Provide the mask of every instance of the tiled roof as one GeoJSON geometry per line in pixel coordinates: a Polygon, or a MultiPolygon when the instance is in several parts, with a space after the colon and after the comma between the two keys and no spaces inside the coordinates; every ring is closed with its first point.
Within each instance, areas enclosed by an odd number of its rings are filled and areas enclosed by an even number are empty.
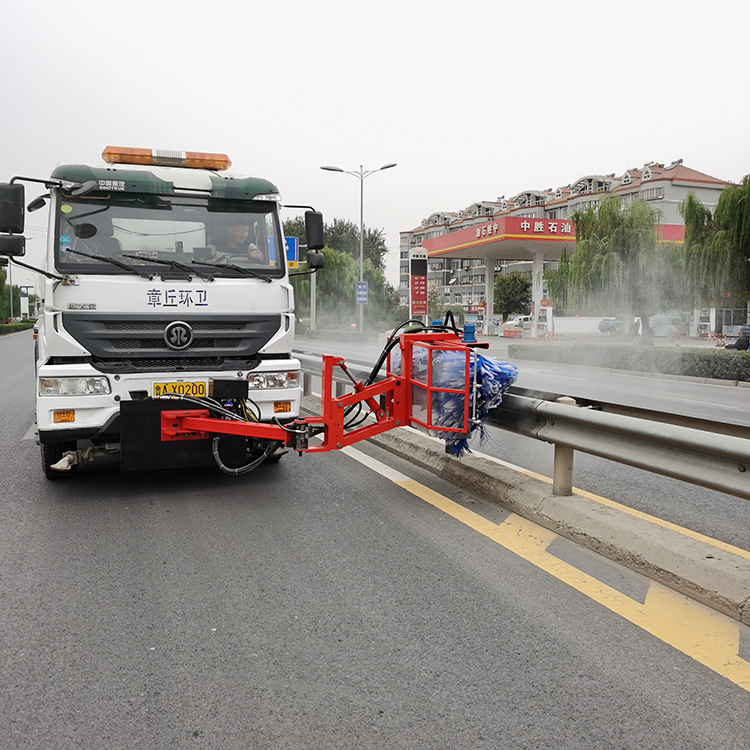
{"type": "Polygon", "coordinates": [[[688,182],[699,182],[725,186],[727,182],[705,174],[680,164],[671,169],[662,170],[658,179],[663,179],[676,180],[688,182]]]}
{"type": "MultiPolygon", "coordinates": [[[[710,185],[718,187],[725,186],[727,182],[687,167],[679,160],[666,167],[656,162],[645,164],[643,168],[627,169],[620,177],[613,174],[601,175],[589,175],[576,181],[578,182],[588,178],[604,178],[612,183],[612,193],[620,194],[637,191],[644,185],[643,176],[647,169],[651,174],[650,182],[662,181],[666,180],[710,185]],[[630,183],[622,183],[622,178],[627,174],[630,178],[630,183]]],[[[482,223],[477,220],[490,221],[496,217],[507,216],[519,208],[544,208],[565,204],[592,193],[574,194],[569,186],[558,188],[562,195],[560,199],[554,199],[555,190],[525,190],[516,194],[516,198],[528,194],[545,197],[545,203],[537,207],[535,201],[522,206],[513,201],[502,198],[496,201],[476,201],[469,206],[482,205],[502,206],[503,200],[507,206],[506,210],[495,211],[492,216],[471,216],[465,215],[449,222],[451,228],[482,223]]],[[[408,234],[424,233],[431,225],[422,225],[413,230],[409,230],[408,234]]],[[[458,217],[458,212],[436,212],[447,216],[458,217]]],[[[597,193],[594,195],[605,195],[608,193],[597,193]]]]}

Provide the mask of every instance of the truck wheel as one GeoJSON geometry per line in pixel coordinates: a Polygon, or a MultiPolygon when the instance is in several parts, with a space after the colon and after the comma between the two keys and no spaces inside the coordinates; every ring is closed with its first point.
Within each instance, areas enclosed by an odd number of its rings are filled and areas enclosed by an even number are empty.
{"type": "Polygon", "coordinates": [[[275,463],[279,462],[284,455],[288,452],[282,448],[277,450],[265,459],[265,463],[275,463]]]}
{"type": "Polygon", "coordinates": [[[76,450],[76,441],[63,441],[57,443],[41,445],[41,453],[42,467],[46,478],[50,480],[60,480],[68,477],[78,469],[77,465],[72,466],[70,471],[56,471],[49,468],[60,460],[65,452],[76,450]]]}
{"type": "Polygon", "coordinates": [[[274,451],[265,459],[265,463],[276,463],[280,461],[282,457],[288,453],[288,449],[287,451],[282,443],[278,442],[276,447],[274,451]]]}

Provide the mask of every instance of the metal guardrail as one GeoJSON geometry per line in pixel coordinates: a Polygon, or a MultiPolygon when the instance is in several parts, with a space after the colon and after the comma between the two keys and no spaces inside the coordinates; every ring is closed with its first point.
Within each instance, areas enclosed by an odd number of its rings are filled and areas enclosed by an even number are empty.
{"type": "MultiPolygon", "coordinates": [[[[486,423],[491,426],[554,444],[553,492],[557,495],[572,495],[574,454],[576,450],[750,500],[750,428],[608,403],[574,399],[556,394],[535,392],[513,387],[505,395],[500,406],[489,413],[486,423]]],[[[295,353],[302,365],[305,394],[309,395],[313,376],[322,374],[321,356],[295,353]]],[[[347,361],[347,367],[354,376],[363,380],[369,376],[372,366],[347,361]]],[[[334,376],[339,396],[351,383],[343,372],[334,376]]]]}

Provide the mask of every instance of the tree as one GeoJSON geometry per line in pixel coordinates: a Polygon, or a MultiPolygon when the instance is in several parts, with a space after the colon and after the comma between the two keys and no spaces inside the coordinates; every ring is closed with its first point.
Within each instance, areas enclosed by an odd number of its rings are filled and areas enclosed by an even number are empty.
{"type": "Polygon", "coordinates": [[[653,343],[653,333],[649,324],[649,317],[658,312],[682,307],[687,302],[680,251],[673,245],[657,246],[654,214],[646,201],[634,201],[623,210],[619,195],[610,195],[602,199],[597,209],[590,208],[584,212],[577,212],[571,217],[576,226],[576,247],[572,256],[563,253],[558,269],[546,273],[549,293],[556,308],[568,311],[612,314],[619,313],[625,321],[632,320],[633,314],[641,320],[642,343],[653,343]]]}
{"type": "MultiPolygon", "coordinates": [[[[321,327],[342,328],[347,327],[359,319],[355,295],[355,285],[359,278],[359,230],[353,223],[335,218],[332,224],[326,224],[324,228],[326,266],[317,275],[317,322],[321,327]]],[[[387,251],[383,230],[372,231],[365,228],[363,276],[368,283],[368,303],[365,309],[365,322],[369,327],[383,322],[387,326],[400,322],[398,311],[399,294],[386,280],[384,274],[384,261],[387,251]]],[[[306,318],[310,313],[310,276],[291,276],[294,285],[297,314],[306,318]]],[[[305,241],[304,217],[299,216],[285,222],[283,226],[285,236],[298,237],[303,245],[305,241]]]]}
{"type": "MultiPolygon", "coordinates": [[[[20,287],[14,284],[12,288],[7,285],[7,271],[1,268],[0,273],[0,322],[4,322],[10,315],[11,308],[10,299],[11,291],[13,295],[13,317],[21,316],[21,291],[20,287]]],[[[30,304],[33,304],[34,296],[30,295],[30,304]]]]}
{"type": "MultiPolygon", "coordinates": [[[[316,295],[317,323],[320,328],[348,328],[359,319],[354,286],[359,279],[359,264],[351,255],[325,247],[322,252],[326,258],[325,267],[316,273],[316,295]]],[[[368,258],[364,264],[364,278],[368,283],[368,303],[365,309],[365,322],[370,327],[382,322],[388,327],[400,321],[398,313],[399,296],[397,291],[389,284],[380,270],[374,267],[368,258]]],[[[295,292],[295,310],[300,317],[308,317],[310,313],[310,275],[290,275],[295,292]]]]}
{"type": "MultiPolygon", "coordinates": [[[[358,263],[360,255],[359,226],[348,220],[334,219],[332,224],[324,224],[324,236],[326,247],[352,256],[358,263]]],[[[364,226],[363,256],[365,261],[369,260],[374,268],[385,271],[385,257],[388,251],[383,229],[373,230],[364,226]]],[[[284,222],[284,236],[299,237],[301,245],[305,243],[305,233],[304,218],[300,216],[284,222]]]]}
{"type": "Polygon", "coordinates": [[[722,191],[713,214],[690,193],[679,208],[685,223],[685,239],[683,247],[683,259],[687,289],[694,306],[715,305],[717,300],[727,297],[746,303],[750,296],[750,193],[750,178],[746,177],[740,185],[729,185],[722,191]]]}
{"type": "Polygon", "coordinates": [[[516,270],[506,275],[498,275],[495,279],[493,311],[501,315],[503,321],[507,320],[508,316],[515,313],[526,314],[531,313],[532,295],[532,281],[528,274],[516,270]]]}

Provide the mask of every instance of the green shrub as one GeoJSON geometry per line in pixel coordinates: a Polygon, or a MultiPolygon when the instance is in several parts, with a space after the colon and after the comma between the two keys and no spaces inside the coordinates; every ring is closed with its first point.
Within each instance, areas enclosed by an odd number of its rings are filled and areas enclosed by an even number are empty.
{"type": "Polygon", "coordinates": [[[0,324],[0,335],[2,335],[32,328],[34,324],[34,320],[25,320],[19,323],[4,324],[0,324]]]}
{"type": "Polygon", "coordinates": [[[729,350],[719,348],[703,349],[680,347],[641,347],[633,345],[612,345],[582,344],[574,346],[540,344],[509,344],[508,358],[512,360],[532,360],[620,370],[668,374],[679,376],[750,382],[750,352],[729,350]]]}

